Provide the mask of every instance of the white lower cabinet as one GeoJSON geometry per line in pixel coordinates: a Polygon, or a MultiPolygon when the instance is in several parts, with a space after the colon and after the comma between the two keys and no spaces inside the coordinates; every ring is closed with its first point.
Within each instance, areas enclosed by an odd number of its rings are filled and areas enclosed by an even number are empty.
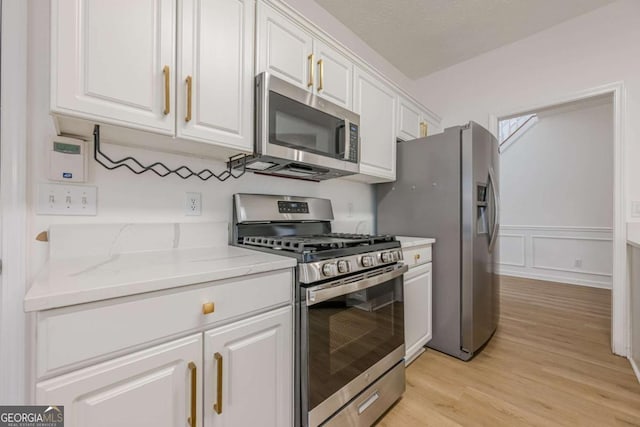
{"type": "Polygon", "coordinates": [[[278,310],[205,332],[204,349],[204,371],[205,375],[204,394],[204,427],[258,426],[267,427],[292,426],[292,403],[293,399],[291,385],[293,380],[292,339],[292,311],[290,306],[278,310]]]}
{"type": "Polygon", "coordinates": [[[399,236],[398,238],[402,243],[404,263],[410,268],[404,275],[405,359],[405,364],[409,364],[424,352],[424,347],[432,339],[432,244],[436,240],[420,238],[399,236]]]}
{"type": "Polygon", "coordinates": [[[134,427],[291,426],[293,418],[293,319],[292,296],[293,272],[290,268],[190,286],[185,289],[159,291],[49,310],[37,313],[36,346],[39,354],[35,361],[35,405],[64,405],[65,427],[134,427]],[[87,353],[85,347],[97,347],[97,351],[87,353]],[[70,357],[60,358],[60,352],[70,353],[70,357]],[[178,339],[179,333],[188,335],[178,339]]]}
{"type": "Polygon", "coordinates": [[[407,364],[414,360],[417,356],[423,352],[423,348],[432,336],[431,312],[432,286],[432,263],[428,263],[410,269],[404,276],[405,325],[405,344],[406,352],[405,359],[407,364]]]}
{"type": "Polygon", "coordinates": [[[142,426],[165,427],[189,426],[193,427],[202,426],[199,416],[202,407],[201,398],[202,334],[196,334],[129,355],[38,383],[36,387],[36,403],[43,405],[64,405],[65,427],[138,427],[142,426]],[[196,424],[189,424],[192,405],[195,405],[196,424]],[[196,394],[192,395],[192,381],[195,381],[196,394]]]}

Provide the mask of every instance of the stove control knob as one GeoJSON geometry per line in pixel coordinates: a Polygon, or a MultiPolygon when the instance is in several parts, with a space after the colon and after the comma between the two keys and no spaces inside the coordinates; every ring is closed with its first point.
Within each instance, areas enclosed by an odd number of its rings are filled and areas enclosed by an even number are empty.
{"type": "Polygon", "coordinates": [[[370,267],[374,265],[373,257],[369,256],[363,256],[362,258],[361,256],[360,262],[363,267],[370,267]]]}
{"type": "Polygon", "coordinates": [[[381,254],[381,258],[382,262],[387,263],[393,262],[394,261],[394,257],[392,252],[386,252],[381,254]]]}
{"type": "Polygon", "coordinates": [[[324,276],[328,277],[335,276],[336,274],[336,265],[333,263],[325,263],[322,267],[322,272],[324,276]]]}
{"type": "Polygon", "coordinates": [[[341,273],[347,273],[349,270],[349,262],[344,260],[340,261],[338,261],[337,266],[338,272],[341,273]]]}
{"type": "Polygon", "coordinates": [[[400,250],[399,250],[395,252],[395,257],[397,261],[401,261],[403,259],[402,255],[402,251],[400,250]]]}

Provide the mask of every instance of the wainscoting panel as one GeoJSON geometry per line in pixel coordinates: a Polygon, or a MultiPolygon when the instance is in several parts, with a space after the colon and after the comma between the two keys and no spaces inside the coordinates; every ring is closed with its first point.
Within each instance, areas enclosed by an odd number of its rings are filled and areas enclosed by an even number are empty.
{"type": "Polygon", "coordinates": [[[525,236],[521,234],[506,234],[499,233],[500,255],[500,264],[503,265],[522,267],[526,267],[525,254],[525,236]]]}
{"type": "Polygon", "coordinates": [[[543,280],[605,288],[611,288],[612,278],[612,255],[613,251],[612,238],[612,228],[590,227],[560,227],[503,225],[500,229],[500,259],[497,267],[500,274],[543,280]]]}

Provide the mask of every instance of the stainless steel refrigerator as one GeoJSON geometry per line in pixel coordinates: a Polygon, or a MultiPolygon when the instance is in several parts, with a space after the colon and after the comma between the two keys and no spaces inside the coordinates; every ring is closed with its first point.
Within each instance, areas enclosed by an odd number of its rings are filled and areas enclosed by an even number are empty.
{"type": "Polygon", "coordinates": [[[376,186],[377,206],[377,232],[387,234],[437,238],[433,251],[433,338],[426,346],[467,361],[486,344],[497,328],[499,309],[499,279],[496,273],[498,257],[499,199],[498,194],[499,158],[498,143],[491,133],[475,122],[466,125],[448,128],[443,133],[411,141],[397,143],[397,181],[376,186]]]}

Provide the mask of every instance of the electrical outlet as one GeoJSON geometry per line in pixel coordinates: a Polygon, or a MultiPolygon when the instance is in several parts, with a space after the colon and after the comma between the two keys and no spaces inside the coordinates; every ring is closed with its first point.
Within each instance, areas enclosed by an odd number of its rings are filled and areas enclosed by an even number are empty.
{"type": "Polygon", "coordinates": [[[352,202],[348,202],[348,217],[352,217],[353,215],[353,204],[352,202]]]}
{"type": "Polygon", "coordinates": [[[574,267],[577,268],[581,268],[582,266],[582,259],[576,258],[574,261],[574,267]]]}
{"type": "Polygon", "coordinates": [[[200,216],[202,213],[202,198],[201,193],[193,192],[186,192],[185,195],[185,215],[190,216],[200,216]]]}
{"type": "Polygon", "coordinates": [[[40,184],[38,187],[38,196],[37,213],[43,215],[85,215],[92,216],[97,214],[97,187],[93,186],[88,186],[57,184],[40,184]]]}
{"type": "Polygon", "coordinates": [[[634,217],[640,217],[640,201],[632,201],[631,204],[631,216],[634,217]]]}

